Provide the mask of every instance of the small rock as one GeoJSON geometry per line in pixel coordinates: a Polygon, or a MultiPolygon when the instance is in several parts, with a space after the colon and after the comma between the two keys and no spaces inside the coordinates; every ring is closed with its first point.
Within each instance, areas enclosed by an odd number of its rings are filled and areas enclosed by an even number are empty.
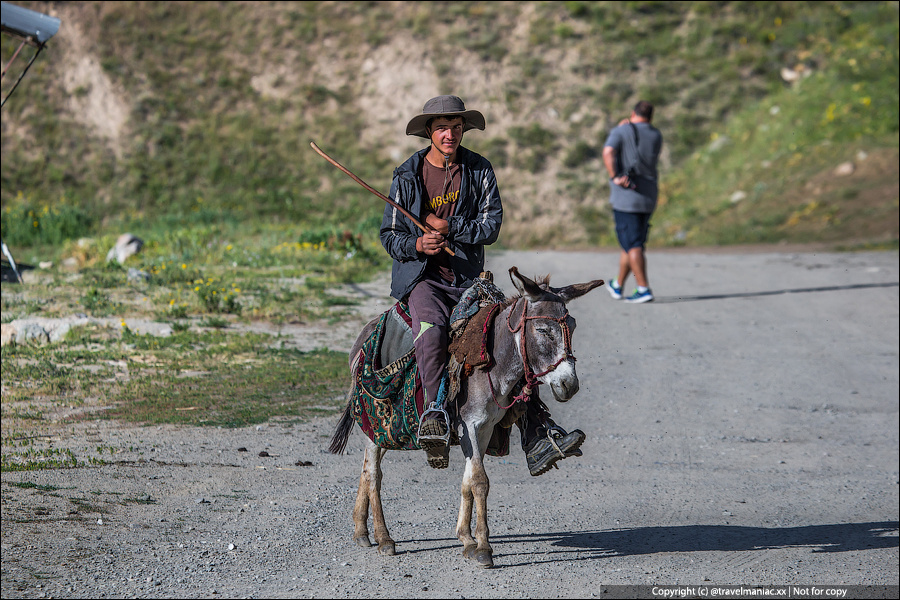
{"type": "Polygon", "coordinates": [[[800,74],[796,70],[785,67],[782,68],[780,73],[782,78],[785,82],[792,83],[800,79],[800,74]]]}
{"type": "Polygon", "coordinates": [[[17,333],[16,327],[12,325],[7,323],[3,323],[0,327],[0,345],[5,346],[16,341],[17,333]]]}
{"type": "Polygon", "coordinates": [[[728,137],[723,135],[716,138],[710,143],[708,148],[710,152],[716,152],[726,146],[731,141],[728,137]]]}
{"type": "Polygon", "coordinates": [[[143,240],[129,233],[120,235],[115,245],[107,254],[106,261],[109,262],[115,260],[123,265],[126,259],[140,251],[144,244],[143,240]]]}
{"type": "Polygon", "coordinates": [[[39,324],[31,322],[27,322],[17,329],[16,343],[20,345],[26,343],[30,343],[45,344],[50,342],[50,334],[39,324]]]}
{"type": "Polygon", "coordinates": [[[747,196],[746,192],[741,190],[737,190],[730,196],[730,200],[733,204],[744,200],[747,196]]]}
{"type": "Polygon", "coordinates": [[[128,282],[133,283],[146,282],[150,280],[150,276],[147,272],[130,266],[127,273],[127,278],[128,282]]]}
{"type": "Polygon", "coordinates": [[[856,168],[853,162],[848,161],[843,163],[842,163],[835,168],[833,172],[837,176],[848,176],[854,173],[856,168]]]}

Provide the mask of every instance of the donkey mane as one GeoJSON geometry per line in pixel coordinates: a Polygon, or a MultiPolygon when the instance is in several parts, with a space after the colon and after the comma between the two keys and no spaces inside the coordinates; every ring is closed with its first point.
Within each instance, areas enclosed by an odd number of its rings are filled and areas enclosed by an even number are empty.
{"type": "MultiPolygon", "coordinates": [[[[545,275],[537,276],[533,276],[532,281],[540,288],[544,291],[550,293],[554,293],[550,285],[550,274],[545,275]]],[[[523,296],[522,292],[508,299],[507,306],[523,296]]]]}
{"type": "MultiPolygon", "coordinates": [[[[551,274],[545,274],[547,275],[534,276],[532,280],[545,294],[544,299],[550,299],[561,300],[557,293],[560,290],[556,290],[550,286],[551,274]]],[[[514,303],[517,300],[523,297],[522,292],[511,299],[511,301],[507,305],[514,303]]]]}

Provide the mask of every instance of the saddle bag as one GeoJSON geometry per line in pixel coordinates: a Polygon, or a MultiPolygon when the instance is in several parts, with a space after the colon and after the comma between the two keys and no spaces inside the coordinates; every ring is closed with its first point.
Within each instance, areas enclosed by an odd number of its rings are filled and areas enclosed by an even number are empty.
{"type": "MultiPolygon", "coordinates": [[[[421,449],[417,439],[418,425],[425,406],[424,390],[419,379],[413,344],[412,321],[407,304],[398,302],[381,315],[372,333],[362,346],[354,368],[350,402],[354,418],[365,434],[379,447],[395,450],[421,449]]],[[[465,377],[475,368],[489,368],[491,361],[487,348],[488,330],[499,303],[505,300],[503,293],[488,279],[482,276],[466,292],[451,314],[450,339],[450,358],[438,396],[438,405],[455,414],[465,377]]],[[[488,450],[490,455],[503,456],[509,453],[509,423],[504,427],[497,427],[488,450]]],[[[459,444],[455,428],[451,428],[451,444],[459,444]]]]}

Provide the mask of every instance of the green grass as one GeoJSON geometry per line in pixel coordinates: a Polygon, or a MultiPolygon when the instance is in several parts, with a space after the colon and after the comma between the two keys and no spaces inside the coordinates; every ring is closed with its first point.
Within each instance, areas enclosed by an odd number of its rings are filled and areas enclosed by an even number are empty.
{"type": "MultiPolygon", "coordinates": [[[[290,422],[306,421],[311,417],[332,414],[344,406],[348,359],[344,353],[325,350],[306,352],[281,348],[278,339],[264,334],[242,334],[216,330],[178,332],[166,338],[135,334],[125,328],[115,336],[100,328],[82,328],[65,342],[47,346],[9,345],[2,348],[2,375],[4,383],[3,416],[4,425],[31,421],[30,428],[45,426],[46,415],[21,406],[38,398],[47,411],[64,406],[91,406],[91,410],[70,418],[69,422],[85,418],[115,419],[140,424],[175,423],[179,424],[236,427],[261,423],[274,419],[290,422]]],[[[34,449],[5,462],[4,470],[23,463],[50,466],[77,466],[72,457],[54,450],[47,455],[32,456],[34,449]]],[[[16,437],[5,431],[4,438],[16,437]]]]}
{"type": "Polygon", "coordinates": [[[28,471],[50,469],[75,468],[79,466],[77,458],[71,450],[54,448],[32,449],[15,452],[4,452],[0,461],[0,471],[5,472],[28,471]]]}
{"type": "Polygon", "coordinates": [[[32,482],[10,482],[10,485],[23,489],[33,489],[42,492],[49,492],[56,491],[63,488],[58,487],[50,485],[44,485],[36,484],[32,482]]]}
{"type": "Polygon", "coordinates": [[[199,370],[189,374],[185,368],[166,372],[156,368],[154,377],[132,379],[121,392],[122,404],[103,414],[108,417],[150,424],[171,423],[232,427],[252,425],[275,419],[299,422],[313,417],[334,414],[345,402],[344,394],[348,379],[346,354],[322,350],[310,353],[273,350],[247,356],[235,364],[223,364],[223,356],[213,355],[192,361],[199,370]]]}
{"type": "MultiPolygon", "coordinates": [[[[678,171],[664,179],[662,207],[657,218],[666,233],[665,244],[678,240],[689,245],[828,241],[852,238],[861,224],[846,217],[861,210],[859,189],[886,188],[881,201],[866,221],[896,222],[897,214],[896,181],[896,172],[877,173],[863,180],[846,178],[829,197],[811,198],[808,191],[816,177],[845,160],[860,163],[859,152],[887,154],[895,163],[898,145],[898,54],[895,21],[873,22],[867,19],[864,24],[850,24],[837,40],[815,38],[811,45],[820,47],[830,61],[793,84],[745,106],[711,134],[707,144],[695,150],[678,171]],[[743,199],[733,201],[739,191],[743,199]]],[[[867,6],[872,18],[879,14],[886,19],[885,6],[867,6]]]]}

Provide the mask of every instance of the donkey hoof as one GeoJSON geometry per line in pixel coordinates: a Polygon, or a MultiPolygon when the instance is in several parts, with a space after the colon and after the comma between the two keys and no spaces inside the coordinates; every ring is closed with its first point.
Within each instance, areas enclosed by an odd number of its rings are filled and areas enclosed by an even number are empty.
{"type": "Polygon", "coordinates": [[[465,545],[462,551],[463,556],[467,559],[471,559],[474,560],[476,555],[477,545],[473,544],[465,545]]]}
{"type": "Polygon", "coordinates": [[[395,556],[395,543],[392,541],[379,544],[378,549],[379,554],[386,556],[395,556]]]}
{"type": "Polygon", "coordinates": [[[354,541],[356,542],[359,547],[368,548],[372,546],[372,544],[367,534],[362,536],[354,537],[354,541]]]}
{"type": "Polygon", "coordinates": [[[463,556],[468,559],[475,561],[480,567],[487,568],[493,567],[492,553],[492,549],[483,550],[479,550],[477,545],[466,545],[463,550],[463,556]]]}
{"type": "Polygon", "coordinates": [[[494,565],[492,557],[492,551],[488,550],[477,552],[474,558],[480,568],[492,568],[494,565]]]}

